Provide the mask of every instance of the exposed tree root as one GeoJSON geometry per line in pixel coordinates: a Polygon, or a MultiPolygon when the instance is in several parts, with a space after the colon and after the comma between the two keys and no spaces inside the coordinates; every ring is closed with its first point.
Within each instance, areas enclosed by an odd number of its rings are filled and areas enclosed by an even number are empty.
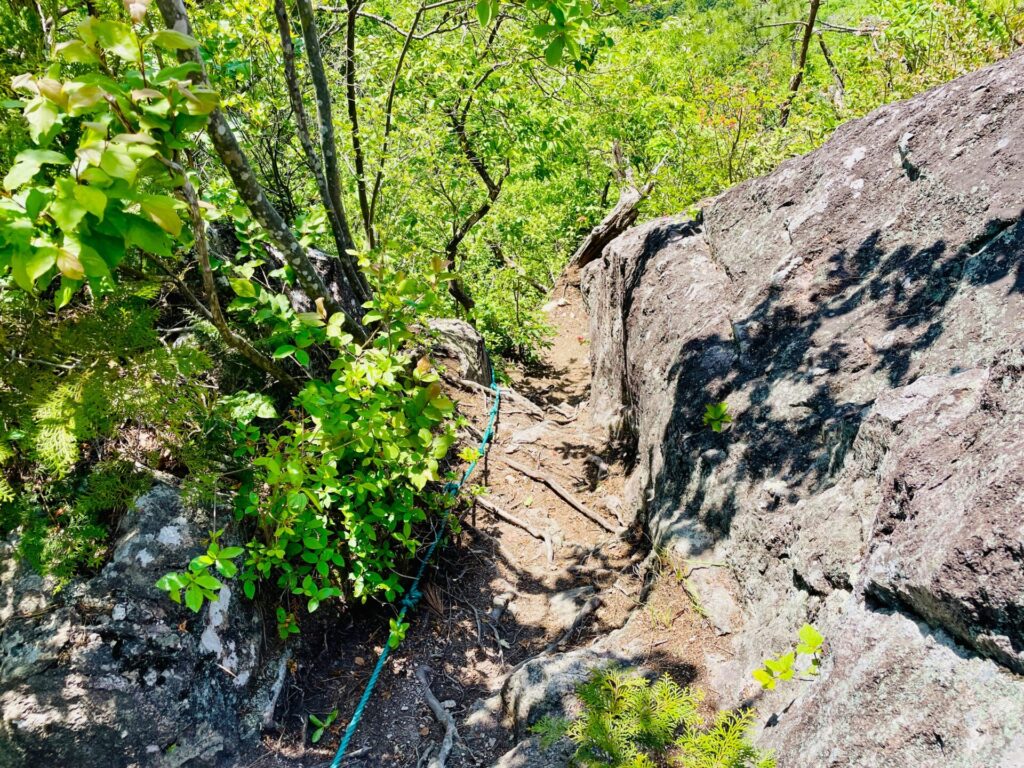
{"type": "MultiPolygon", "coordinates": [[[[523,407],[527,412],[539,418],[544,418],[546,414],[543,408],[524,396],[512,389],[507,387],[500,387],[500,391],[501,395],[509,400],[517,403],[523,407]]],[[[459,384],[467,388],[479,390],[489,393],[493,391],[490,387],[468,379],[460,379],[459,384]]]]}
{"type": "Polygon", "coordinates": [[[438,721],[445,726],[445,733],[438,754],[430,759],[427,768],[444,768],[449,755],[454,745],[454,741],[458,738],[458,733],[454,719],[435,697],[430,689],[428,676],[431,668],[424,666],[419,666],[416,671],[416,676],[421,685],[424,699],[438,721]]]}
{"type": "Polygon", "coordinates": [[[478,504],[496,517],[510,524],[520,528],[535,538],[544,542],[548,561],[553,563],[554,557],[554,546],[550,534],[544,531],[539,531],[537,526],[521,519],[507,512],[486,497],[480,496],[475,499],[478,504]]]}
{"type": "Polygon", "coordinates": [[[588,599],[578,612],[571,625],[559,636],[538,653],[524,659],[514,666],[505,676],[505,680],[531,661],[554,651],[571,637],[579,628],[583,622],[604,603],[599,595],[594,595],[588,599]]]}
{"type": "Polygon", "coordinates": [[[536,481],[544,483],[557,495],[567,503],[586,517],[610,533],[621,533],[622,529],[616,527],[589,509],[572,494],[547,474],[539,470],[530,468],[506,457],[501,457],[502,461],[513,469],[536,481]]]}

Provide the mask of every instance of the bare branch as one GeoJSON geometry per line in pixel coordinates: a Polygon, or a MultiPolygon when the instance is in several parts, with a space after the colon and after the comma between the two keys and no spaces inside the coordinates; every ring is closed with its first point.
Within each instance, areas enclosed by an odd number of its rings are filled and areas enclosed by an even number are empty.
{"type": "Polygon", "coordinates": [[[810,0],[810,6],[807,20],[804,24],[796,70],[789,85],[789,95],[780,110],[780,122],[783,127],[787,125],[789,118],[792,104],[799,90],[805,71],[810,41],[814,30],[818,12],[821,4],[821,0],[810,0]]]}
{"type": "Polygon", "coordinates": [[[377,173],[374,180],[369,207],[368,218],[369,229],[372,230],[375,218],[376,208],[383,179],[385,166],[389,148],[389,143],[393,122],[393,109],[398,80],[416,29],[423,15],[423,8],[417,11],[403,44],[390,85],[385,107],[385,125],[382,146],[377,173]]]}

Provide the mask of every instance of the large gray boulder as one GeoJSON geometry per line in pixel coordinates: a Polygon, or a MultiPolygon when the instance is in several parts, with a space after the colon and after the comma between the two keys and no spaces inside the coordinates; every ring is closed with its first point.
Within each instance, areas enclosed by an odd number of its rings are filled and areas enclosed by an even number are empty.
{"type": "Polygon", "coordinates": [[[636,443],[637,464],[626,494],[654,540],[691,558],[729,564],[696,571],[694,580],[715,625],[733,641],[732,654],[706,658],[722,706],[757,703],[764,723],[763,743],[779,748],[780,766],[1024,766],[1024,429],[1024,56],[1020,55],[843,126],[823,148],[704,203],[700,217],[660,219],[625,233],[581,274],[590,312],[595,416],[636,443]],[[764,658],[788,650],[803,622],[812,621],[829,639],[821,677],[764,695],[749,674],[764,658]],[[735,421],[719,435],[702,423],[705,406],[725,400],[735,421]]]}
{"type": "Polygon", "coordinates": [[[432,318],[428,324],[431,335],[431,352],[454,363],[460,377],[490,387],[492,371],[490,360],[483,338],[477,330],[467,322],[453,318],[432,318]]]}
{"type": "Polygon", "coordinates": [[[182,568],[198,551],[213,522],[203,513],[183,506],[176,492],[161,485],[139,499],[125,521],[111,561],[92,579],[74,582],[55,594],[53,584],[16,564],[11,545],[0,549],[0,738],[0,768],[35,766],[117,767],[154,766],[161,768],[233,765],[240,751],[257,737],[264,720],[270,717],[279,684],[279,656],[262,649],[264,631],[254,606],[225,587],[219,600],[196,615],[172,602],[153,585],[166,572],[182,568]]]}

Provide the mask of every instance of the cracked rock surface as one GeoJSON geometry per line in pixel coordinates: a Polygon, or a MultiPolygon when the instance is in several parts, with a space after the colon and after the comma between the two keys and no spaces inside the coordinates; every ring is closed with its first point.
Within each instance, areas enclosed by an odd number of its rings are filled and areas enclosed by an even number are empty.
{"type": "Polygon", "coordinates": [[[195,614],[174,603],[153,585],[166,572],[181,569],[197,554],[212,523],[204,514],[184,507],[175,491],[160,485],[139,499],[125,520],[111,560],[95,578],[73,582],[55,594],[53,583],[18,566],[8,545],[0,546],[0,725],[0,767],[45,766],[155,766],[162,768],[231,765],[242,745],[256,738],[274,699],[274,655],[262,649],[263,631],[254,605],[223,589],[219,600],[195,614]]]}
{"type": "Polygon", "coordinates": [[[1019,55],[843,126],[824,147],[704,203],[698,219],[666,218],[635,228],[612,243],[581,275],[591,319],[594,418],[635,445],[637,466],[626,486],[624,507],[637,513],[653,540],[693,560],[727,564],[702,571],[711,622],[731,640],[731,652],[705,658],[721,706],[755,704],[761,716],[761,744],[777,749],[781,766],[1024,766],[1024,350],[1024,56],[1019,55]],[[820,678],[763,694],[749,674],[763,659],[790,649],[801,624],[812,621],[828,639],[820,678]],[[725,400],[734,421],[718,434],[702,424],[705,407],[725,400]]]}

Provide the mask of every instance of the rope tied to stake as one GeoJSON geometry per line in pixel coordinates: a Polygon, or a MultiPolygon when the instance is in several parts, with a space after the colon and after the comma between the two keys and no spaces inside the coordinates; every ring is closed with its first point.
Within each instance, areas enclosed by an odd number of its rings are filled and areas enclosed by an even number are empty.
{"type": "MultiPolygon", "coordinates": [[[[349,722],[330,768],[339,768],[374,690],[391,651],[401,640],[394,641],[396,630],[392,630],[349,722]]],[[[400,629],[408,611],[416,605],[422,596],[419,585],[430,561],[436,549],[448,528],[451,515],[450,509],[445,515],[435,537],[420,564],[414,579],[401,603],[401,608],[394,626],[400,629]]],[[[487,426],[482,436],[477,457],[471,462],[457,482],[449,482],[444,490],[450,497],[455,497],[472,474],[480,460],[486,453],[493,434],[500,403],[500,392],[492,367],[491,388],[494,395],[494,402],[489,414],[487,426]]]]}

